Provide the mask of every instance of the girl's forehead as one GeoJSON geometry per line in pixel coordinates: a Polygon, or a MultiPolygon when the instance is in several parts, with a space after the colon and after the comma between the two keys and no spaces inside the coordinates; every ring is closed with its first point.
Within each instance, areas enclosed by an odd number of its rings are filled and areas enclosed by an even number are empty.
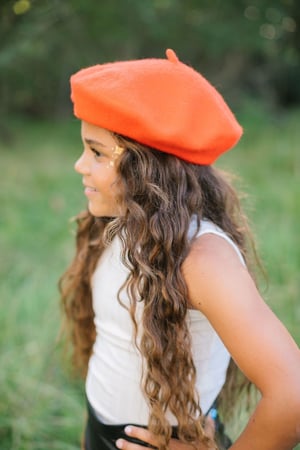
{"type": "Polygon", "coordinates": [[[112,133],[108,130],[92,124],[84,121],[81,121],[81,134],[83,142],[92,142],[101,146],[106,147],[110,147],[115,145],[116,141],[112,133]]]}

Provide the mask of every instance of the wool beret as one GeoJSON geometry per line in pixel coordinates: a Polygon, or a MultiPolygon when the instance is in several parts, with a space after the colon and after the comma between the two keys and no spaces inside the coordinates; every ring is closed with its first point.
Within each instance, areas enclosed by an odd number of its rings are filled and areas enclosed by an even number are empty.
{"type": "Polygon", "coordinates": [[[173,50],[169,49],[166,52],[167,59],[146,59],[123,61],[101,64],[82,69],[71,76],[71,96],[74,106],[74,115],[79,119],[128,137],[160,151],[172,154],[184,160],[197,164],[209,165],[216,161],[217,157],[234,146],[242,135],[242,129],[220,93],[199,73],[191,67],[179,61],[173,50]]]}

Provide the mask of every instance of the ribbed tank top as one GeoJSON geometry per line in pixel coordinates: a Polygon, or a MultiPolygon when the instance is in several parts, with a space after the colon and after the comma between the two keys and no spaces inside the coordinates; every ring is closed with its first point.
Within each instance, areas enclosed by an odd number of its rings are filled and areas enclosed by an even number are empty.
{"type": "MultiPolygon", "coordinates": [[[[118,290],[128,276],[128,270],[121,262],[121,241],[116,235],[110,245],[105,249],[100,258],[92,278],[92,288],[93,306],[95,315],[96,337],[91,358],[89,362],[86,384],[86,391],[87,397],[102,423],[111,424],[132,423],[144,425],[148,423],[149,409],[141,388],[142,364],[142,357],[133,342],[133,325],[128,311],[118,303],[117,296],[118,290]]],[[[188,310],[187,320],[192,342],[192,353],[197,372],[196,388],[199,394],[202,413],[206,413],[218,395],[225,381],[227,367],[230,359],[230,355],[217,334],[203,314],[196,310],[188,310]]],[[[222,230],[209,221],[203,220],[197,236],[209,233],[221,236],[234,248],[244,265],[243,259],[237,246],[222,230]]],[[[126,305],[130,305],[125,290],[121,294],[121,300],[126,305]]],[[[189,232],[190,237],[195,233],[196,222],[192,221],[189,232]]],[[[176,418],[167,412],[167,416],[172,426],[176,424],[176,418]]],[[[141,316],[142,302],[137,304],[137,318],[141,316]]]]}

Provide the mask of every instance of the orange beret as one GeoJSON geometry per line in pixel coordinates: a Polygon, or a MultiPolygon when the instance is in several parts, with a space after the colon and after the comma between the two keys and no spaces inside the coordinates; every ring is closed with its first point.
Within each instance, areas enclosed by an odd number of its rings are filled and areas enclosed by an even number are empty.
{"type": "Polygon", "coordinates": [[[114,62],[85,68],[71,76],[71,98],[74,104],[74,113],[76,117],[92,124],[131,138],[141,143],[193,163],[207,165],[213,163],[219,155],[233,147],[242,135],[242,129],[222,97],[212,85],[199,73],[192,68],[179,61],[173,50],[167,49],[167,59],[146,59],[114,62]]]}

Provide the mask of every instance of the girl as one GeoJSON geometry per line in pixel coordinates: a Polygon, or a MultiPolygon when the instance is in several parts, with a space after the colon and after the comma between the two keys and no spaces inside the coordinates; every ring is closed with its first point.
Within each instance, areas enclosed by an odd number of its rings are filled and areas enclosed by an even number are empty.
{"type": "Polygon", "coordinates": [[[218,92],[196,71],[180,62],[172,50],[167,50],[167,59],[151,59],[110,63],[83,69],[70,78],[75,116],[82,121],[81,130],[84,151],[74,167],[81,176],[89,210],[78,216],[77,253],[70,267],[61,280],[62,299],[74,347],[74,363],[86,376],[86,390],[89,414],[85,435],[85,450],[116,449],[137,450],[145,447],[176,450],[217,449],[218,426],[215,437],[204,418],[210,413],[216,419],[215,402],[224,385],[237,386],[236,371],[228,370],[231,356],[246,377],[260,390],[261,398],[245,429],[230,449],[235,450],[291,450],[300,439],[300,351],[286,330],[261,299],[250,273],[249,231],[235,192],[223,175],[212,166],[217,157],[235,145],[242,133],[241,127],[218,92]]]}

